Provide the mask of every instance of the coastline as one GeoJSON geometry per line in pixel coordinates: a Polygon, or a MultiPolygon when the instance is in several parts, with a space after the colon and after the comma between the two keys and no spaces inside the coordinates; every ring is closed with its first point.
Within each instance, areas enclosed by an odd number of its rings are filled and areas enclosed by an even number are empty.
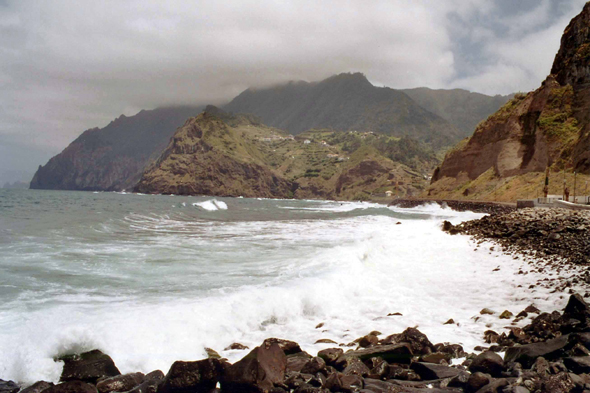
{"type": "Polygon", "coordinates": [[[477,213],[486,213],[490,214],[495,213],[507,213],[516,210],[516,203],[484,201],[434,199],[422,198],[398,198],[388,203],[388,206],[395,206],[403,208],[410,208],[432,203],[435,203],[441,206],[446,206],[457,211],[471,211],[477,213]]]}
{"type": "MultiPolygon", "coordinates": [[[[325,393],[329,391],[340,392],[493,392],[560,391],[553,388],[559,384],[582,390],[590,380],[586,374],[590,369],[578,358],[590,355],[590,336],[587,336],[590,307],[582,300],[586,295],[573,294],[575,287],[588,282],[566,282],[558,280],[538,283],[554,287],[556,292],[572,294],[563,313],[547,310],[542,314],[532,305],[513,316],[499,310],[483,310],[478,318],[505,318],[509,328],[506,332],[481,329],[481,334],[488,345],[477,348],[477,352],[466,354],[459,344],[433,343],[417,329],[409,328],[401,332],[373,332],[350,343],[352,347],[338,347],[322,350],[315,356],[302,351],[298,344],[286,340],[268,339],[241,360],[232,364],[218,357],[215,351],[208,350],[209,359],[175,362],[166,375],[159,370],[147,374],[135,373],[119,376],[113,361],[106,355],[98,353],[80,355],[64,361],[70,365],[65,369],[75,377],[62,376],[63,383],[53,387],[49,384],[38,383],[32,386],[49,388],[43,391],[36,388],[22,390],[27,393],[45,391],[51,393],[71,391],[90,392],[124,391],[107,389],[125,387],[125,391],[142,392],[274,392],[325,393]],[[84,359],[104,366],[101,375],[84,376],[82,368],[89,364],[84,359]],[[522,328],[516,325],[516,321],[530,318],[530,323],[522,328]],[[263,369],[264,373],[249,377],[254,371],[263,369]]],[[[566,261],[544,258],[524,246],[512,249],[504,242],[502,251],[519,257],[536,269],[552,269],[557,272],[571,265],[566,261]]],[[[478,247],[486,241],[507,240],[512,241],[518,238],[501,234],[496,238],[476,231],[469,232],[465,229],[462,233],[473,236],[478,247]]],[[[475,223],[488,222],[480,219],[453,226],[446,229],[477,227],[475,223]]],[[[504,215],[496,215],[493,222],[507,221],[504,215]]],[[[530,287],[522,291],[535,291],[530,287]]],[[[236,351],[242,348],[236,343],[236,351]]]]}

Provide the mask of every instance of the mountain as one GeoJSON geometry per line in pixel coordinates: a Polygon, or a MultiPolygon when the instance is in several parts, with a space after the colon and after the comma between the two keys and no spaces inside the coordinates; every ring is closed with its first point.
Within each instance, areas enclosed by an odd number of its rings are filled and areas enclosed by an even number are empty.
{"type": "Polygon", "coordinates": [[[460,132],[460,136],[463,138],[471,135],[478,124],[496,111],[508,101],[514,95],[506,96],[498,95],[494,96],[490,96],[461,89],[444,90],[440,89],[435,90],[424,87],[419,88],[400,90],[425,109],[443,118],[456,127],[460,132]]]}
{"type": "Polygon", "coordinates": [[[210,105],[203,114],[189,119],[176,132],[159,158],[147,168],[134,190],[143,193],[292,198],[367,199],[373,194],[384,193],[388,190],[400,195],[416,194],[427,185],[425,173],[437,163],[436,157],[429,149],[412,140],[400,139],[368,132],[364,133],[323,130],[308,131],[295,137],[282,130],[267,126],[251,115],[233,115],[210,105]],[[421,169],[413,169],[407,165],[392,161],[390,157],[404,161],[421,169]]]}
{"type": "Polygon", "coordinates": [[[456,127],[440,116],[428,111],[418,104],[402,91],[372,85],[362,73],[343,73],[315,83],[295,82],[264,89],[248,89],[224,106],[224,110],[236,113],[251,113],[260,117],[265,124],[286,130],[295,135],[310,129],[329,128],[342,131],[352,130],[377,132],[398,137],[408,136],[437,148],[452,145],[461,138],[461,133],[456,127]]]}
{"type": "Polygon", "coordinates": [[[563,185],[558,171],[567,170],[590,174],[590,3],[587,3],[580,14],[571,21],[563,34],[559,51],[556,56],[550,74],[538,89],[527,94],[518,94],[495,113],[479,125],[472,136],[462,141],[448,153],[440,167],[435,171],[429,191],[431,196],[453,197],[466,196],[473,198],[492,199],[491,195],[504,200],[538,196],[544,185],[545,171],[550,168],[550,193],[562,194],[563,185]]]}
{"type": "Polygon", "coordinates": [[[44,167],[40,165],[31,182],[30,189],[90,190],[118,190],[130,189],[137,183],[146,165],[159,156],[178,126],[182,124],[188,117],[193,116],[202,111],[202,107],[182,106],[142,111],[131,117],[121,116],[102,129],[96,128],[87,130],[59,154],[50,159],[44,167]]]}

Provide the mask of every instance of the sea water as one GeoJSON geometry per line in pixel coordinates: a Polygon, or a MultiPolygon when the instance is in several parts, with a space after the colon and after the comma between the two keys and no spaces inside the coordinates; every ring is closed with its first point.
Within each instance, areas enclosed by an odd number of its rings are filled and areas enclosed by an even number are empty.
{"type": "Polygon", "coordinates": [[[58,381],[63,363],[53,361],[56,356],[98,348],[112,357],[121,372],[167,370],[175,360],[198,360],[206,357],[205,347],[214,349],[233,363],[248,352],[223,349],[236,341],[252,348],[271,336],[296,341],[309,353],[343,344],[376,330],[388,335],[415,326],[434,342],[461,343],[467,351],[483,343],[483,331],[492,328],[501,333],[510,323],[493,315],[479,316],[479,311],[485,307],[501,312],[506,309],[516,314],[531,303],[546,311],[564,306],[565,296],[542,289],[523,290],[543,277],[538,273],[516,275],[519,269],[530,270],[528,266],[486,243],[478,247],[468,236],[452,236],[441,231],[442,221],[458,222],[479,218],[482,214],[456,212],[433,204],[406,210],[372,203],[144,195],[138,194],[21,190],[0,190],[0,378],[29,384],[38,380],[58,381]],[[339,344],[316,344],[317,339],[329,339],[339,344]],[[456,324],[443,324],[452,317],[456,324]]]}

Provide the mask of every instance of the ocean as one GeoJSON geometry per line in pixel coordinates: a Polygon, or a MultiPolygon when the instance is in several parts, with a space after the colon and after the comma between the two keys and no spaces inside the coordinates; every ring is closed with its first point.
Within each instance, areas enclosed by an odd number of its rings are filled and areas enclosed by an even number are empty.
{"type": "Polygon", "coordinates": [[[223,350],[235,341],[253,348],[270,336],[296,341],[313,356],[318,350],[348,343],[376,329],[385,336],[415,326],[434,342],[461,343],[468,351],[483,343],[484,330],[505,331],[510,322],[497,317],[505,308],[515,314],[531,304],[548,311],[564,307],[566,297],[541,288],[526,289],[549,273],[533,272],[524,261],[504,254],[487,242],[480,245],[462,235],[451,236],[440,230],[443,221],[459,222],[479,218],[482,214],[458,212],[431,204],[407,210],[373,203],[177,196],[32,190],[0,190],[0,378],[25,383],[59,380],[62,364],[53,360],[56,356],[98,348],[112,357],[122,373],[160,369],[166,373],[174,360],[198,360],[206,357],[205,347],[214,349],[234,363],[248,351],[223,350]],[[498,311],[496,315],[478,315],[483,307],[498,311]],[[329,339],[339,344],[316,344],[317,339],[329,339]],[[457,323],[443,325],[450,317],[457,323]],[[530,274],[516,274],[520,268],[530,274]]]}

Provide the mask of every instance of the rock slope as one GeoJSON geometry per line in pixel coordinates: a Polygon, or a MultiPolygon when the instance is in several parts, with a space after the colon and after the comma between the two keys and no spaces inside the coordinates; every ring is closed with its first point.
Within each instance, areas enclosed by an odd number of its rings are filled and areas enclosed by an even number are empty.
{"type": "Polygon", "coordinates": [[[198,114],[202,109],[198,107],[172,107],[140,112],[134,116],[128,117],[123,115],[102,129],[95,128],[86,131],[70,144],[64,151],[50,159],[46,166],[39,166],[30,184],[30,189],[87,190],[120,191],[126,189],[130,189],[136,184],[148,163],[159,156],[173,133],[188,117],[198,114]]]}
{"type": "MultiPolygon", "coordinates": [[[[589,113],[590,91],[586,83],[590,80],[590,4],[586,4],[582,12],[571,21],[563,35],[560,49],[555,58],[551,73],[538,89],[527,94],[519,94],[478,126],[471,137],[461,142],[447,154],[439,169],[434,172],[431,195],[441,195],[442,190],[465,190],[469,184],[482,176],[498,179],[503,179],[521,176],[531,172],[544,173],[547,167],[556,172],[566,168],[580,172],[590,172],[590,117],[589,113]]],[[[484,187],[490,183],[489,179],[479,186],[484,187]]]]}
{"type": "Polygon", "coordinates": [[[352,130],[377,132],[399,137],[408,136],[437,148],[451,145],[460,138],[459,130],[443,118],[423,108],[401,91],[373,86],[362,73],[336,75],[322,81],[313,83],[295,82],[266,89],[249,89],[240,94],[224,107],[225,110],[236,113],[251,113],[260,117],[265,124],[286,130],[295,135],[313,128],[330,128],[343,131],[352,130]]]}
{"type": "Polygon", "coordinates": [[[209,105],[204,113],[188,120],[172,137],[168,146],[157,160],[144,173],[134,191],[145,193],[291,198],[358,199],[370,199],[373,194],[383,193],[387,190],[403,195],[414,194],[426,185],[425,170],[436,161],[434,155],[420,146],[408,144],[403,140],[369,133],[337,132],[329,130],[310,131],[300,135],[296,138],[280,130],[265,126],[256,117],[243,115],[236,116],[209,105]],[[415,170],[392,159],[415,165],[425,171],[415,170]]]}

